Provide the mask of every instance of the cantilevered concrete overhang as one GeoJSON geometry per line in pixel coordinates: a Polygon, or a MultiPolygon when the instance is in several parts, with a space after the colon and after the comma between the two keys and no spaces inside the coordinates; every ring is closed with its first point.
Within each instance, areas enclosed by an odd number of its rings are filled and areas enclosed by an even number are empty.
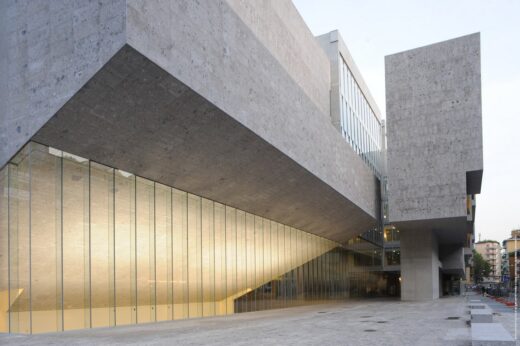
{"type": "Polygon", "coordinates": [[[472,218],[468,216],[468,196],[480,193],[483,170],[480,50],[480,35],[477,33],[391,55],[386,57],[386,78],[388,130],[388,160],[389,210],[390,221],[402,230],[433,231],[439,235],[438,244],[467,244],[467,232],[472,230],[472,218]]]}
{"type": "Polygon", "coordinates": [[[2,68],[11,71],[0,102],[6,105],[2,118],[0,165],[4,164],[30,139],[293,226],[333,240],[344,241],[374,226],[378,215],[378,181],[369,169],[343,139],[330,121],[330,62],[290,1],[268,3],[259,7],[235,0],[203,2],[120,0],[102,0],[91,4],[84,3],[52,2],[52,5],[23,9],[6,18],[7,27],[31,26],[32,12],[47,11],[48,22],[39,23],[43,30],[7,31],[8,40],[0,41],[0,51],[10,51],[9,55],[0,55],[2,68]],[[14,41],[19,50],[13,52],[3,43],[14,41]],[[64,30],[70,31],[64,38],[56,34],[64,30]]]}
{"type": "Polygon", "coordinates": [[[399,221],[392,223],[398,228],[403,231],[426,232],[432,232],[436,234],[439,245],[446,244],[457,244],[464,245],[467,239],[468,228],[470,225],[468,222],[466,216],[462,217],[456,217],[421,220],[399,221]]]}
{"type": "Polygon", "coordinates": [[[126,45],[34,136],[33,140],[187,191],[341,242],[346,240],[373,226],[374,218],[303,167],[132,48],[126,45]]]}

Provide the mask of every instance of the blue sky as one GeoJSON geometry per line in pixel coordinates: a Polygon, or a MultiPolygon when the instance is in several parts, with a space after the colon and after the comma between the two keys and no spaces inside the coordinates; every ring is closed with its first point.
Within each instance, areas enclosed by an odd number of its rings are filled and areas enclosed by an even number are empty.
{"type": "Polygon", "coordinates": [[[335,29],[339,30],[384,115],[385,103],[384,76],[384,56],[390,54],[476,32],[481,32],[482,67],[484,158],[484,176],[481,196],[477,196],[476,227],[476,238],[502,240],[509,237],[511,229],[520,227],[520,8],[520,1],[512,0],[487,1],[483,0],[436,1],[414,0],[373,1],[329,0],[293,0],[296,6],[314,35],[319,35],[335,29]]]}

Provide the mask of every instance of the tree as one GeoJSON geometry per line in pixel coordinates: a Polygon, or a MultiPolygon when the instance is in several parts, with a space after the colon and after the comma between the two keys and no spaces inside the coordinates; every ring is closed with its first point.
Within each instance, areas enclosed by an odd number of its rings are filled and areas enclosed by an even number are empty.
{"type": "Polygon", "coordinates": [[[475,282],[475,283],[479,283],[484,279],[482,278],[488,277],[491,271],[491,267],[489,263],[485,261],[481,254],[480,254],[474,250],[473,251],[473,274],[475,282]]]}

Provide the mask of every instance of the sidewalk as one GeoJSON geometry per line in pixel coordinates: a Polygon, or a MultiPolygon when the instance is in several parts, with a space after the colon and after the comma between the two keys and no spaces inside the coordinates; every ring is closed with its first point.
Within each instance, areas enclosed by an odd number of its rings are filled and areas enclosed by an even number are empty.
{"type": "MultiPolygon", "coordinates": [[[[498,302],[491,298],[478,295],[477,297],[482,300],[482,302],[486,304],[493,310],[494,314],[493,318],[497,322],[501,323],[504,327],[511,335],[511,336],[515,337],[515,309],[498,302]]],[[[516,321],[517,341],[516,340],[517,345],[520,345],[520,340],[518,340],[520,337],[520,309],[518,309],[516,321]]]]}

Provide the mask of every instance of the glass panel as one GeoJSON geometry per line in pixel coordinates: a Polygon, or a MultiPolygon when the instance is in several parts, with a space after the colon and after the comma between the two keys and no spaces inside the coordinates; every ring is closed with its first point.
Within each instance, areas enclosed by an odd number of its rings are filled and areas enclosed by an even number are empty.
{"type": "Polygon", "coordinates": [[[61,244],[61,157],[48,154],[47,148],[33,143],[31,147],[30,162],[30,183],[31,189],[30,193],[31,271],[31,295],[32,333],[62,331],[62,319],[61,244]]]}
{"type": "Polygon", "coordinates": [[[255,303],[254,310],[263,310],[263,298],[260,290],[255,290],[264,284],[263,251],[263,218],[256,216],[254,217],[255,237],[255,264],[256,272],[255,285],[252,287],[255,291],[255,303]]]}
{"type": "Polygon", "coordinates": [[[30,151],[31,145],[28,145],[20,152],[9,166],[9,194],[9,248],[10,266],[9,273],[10,281],[9,285],[10,329],[10,333],[31,333],[31,317],[30,256],[30,160],[30,151]]]}
{"type": "Polygon", "coordinates": [[[201,198],[192,194],[188,194],[188,283],[189,291],[188,295],[189,299],[189,318],[202,317],[202,291],[201,286],[202,282],[201,253],[201,198]]]}
{"type": "Polygon", "coordinates": [[[227,305],[227,313],[231,315],[234,311],[234,300],[236,297],[237,292],[236,285],[236,245],[236,209],[228,207],[226,207],[226,264],[227,298],[228,296],[227,305]]]}
{"type": "Polygon", "coordinates": [[[237,297],[244,296],[244,299],[238,300],[239,304],[238,307],[235,302],[235,311],[245,311],[246,307],[245,303],[247,299],[246,292],[247,294],[246,265],[246,224],[246,213],[237,209],[236,221],[237,229],[237,254],[236,258],[237,272],[237,297]]]}
{"type": "Polygon", "coordinates": [[[136,181],[136,249],[137,253],[136,257],[137,301],[137,319],[138,323],[143,323],[155,321],[155,253],[155,231],[154,182],[138,177],[137,176],[136,181]]]}
{"type": "Polygon", "coordinates": [[[303,294],[304,296],[303,287],[303,273],[304,265],[303,252],[304,250],[302,244],[302,240],[303,232],[295,230],[296,242],[296,251],[295,255],[297,259],[296,282],[296,293],[298,304],[299,305],[303,304],[303,294]]]}
{"type": "Polygon", "coordinates": [[[173,238],[173,283],[174,319],[183,319],[188,318],[188,286],[187,255],[187,197],[186,193],[172,188],[173,238]]]}
{"type": "Polygon", "coordinates": [[[278,284],[278,275],[279,271],[278,262],[278,224],[272,220],[270,227],[271,233],[271,278],[272,282],[271,289],[271,308],[277,308],[277,304],[278,284]]]}
{"type": "Polygon", "coordinates": [[[0,170],[0,333],[5,333],[9,332],[9,289],[8,284],[9,270],[8,266],[9,262],[8,253],[9,255],[8,242],[8,213],[9,209],[8,204],[9,199],[8,196],[8,166],[6,166],[0,170]]]}
{"type": "Polygon", "coordinates": [[[305,233],[303,233],[303,239],[302,239],[304,251],[303,254],[305,263],[304,268],[304,296],[303,300],[308,301],[311,293],[312,288],[310,284],[311,283],[310,278],[310,260],[309,239],[310,239],[309,234],[305,233]]]}
{"type": "Polygon", "coordinates": [[[114,325],[114,265],[113,261],[114,257],[114,215],[113,211],[114,201],[113,187],[114,177],[113,169],[102,165],[91,162],[91,179],[90,189],[91,237],[91,309],[92,327],[104,327],[114,325]]]}
{"type": "MultiPolygon", "coordinates": [[[[32,143],[22,150],[0,175],[0,307],[9,312],[0,323],[0,330],[22,333],[76,329],[89,327],[118,325],[193,317],[229,314],[235,312],[252,311],[355,296],[378,295],[390,290],[378,286],[380,272],[367,273],[367,266],[380,265],[383,257],[387,265],[398,264],[398,253],[386,252],[358,237],[347,243],[356,252],[338,247],[336,243],[263,218],[120,171],[56,150],[32,143]]],[[[385,230],[385,239],[398,239],[398,230],[385,230]]],[[[379,233],[369,233],[372,238],[379,233]]]]}
{"type": "Polygon", "coordinates": [[[156,293],[156,321],[173,320],[173,301],[172,272],[172,219],[171,188],[157,183],[155,185],[155,241],[156,293]]]}
{"type": "Polygon", "coordinates": [[[262,293],[263,305],[263,309],[271,309],[272,282],[271,284],[272,277],[271,258],[271,221],[263,218],[263,237],[264,235],[263,243],[263,247],[264,251],[263,255],[264,285],[264,289],[262,293]]]}
{"type": "MultiPolygon", "coordinates": [[[[255,272],[255,219],[252,214],[246,213],[246,270],[247,290],[252,291],[256,287],[255,272]]],[[[255,307],[254,295],[249,295],[246,304],[247,304],[246,311],[254,311],[255,307]]]]}
{"type": "Polygon", "coordinates": [[[89,162],[83,159],[64,155],[63,164],[63,261],[63,280],[64,330],[90,328],[90,306],[89,255],[90,251],[89,244],[89,162]]]}
{"type": "Polygon", "coordinates": [[[202,259],[203,307],[203,316],[211,316],[215,315],[215,248],[214,225],[214,215],[213,202],[206,199],[202,199],[202,259]]]}
{"type": "Polygon", "coordinates": [[[286,252],[285,247],[285,226],[281,224],[278,224],[278,257],[279,261],[278,284],[278,306],[276,306],[280,308],[285,306],[286,295],[285,284],[285,273],[287,272],[287,268],[285,256],[286,252]]]}
{"type": "Polygon", "coordinates": [[[385,249],[385,265],[389,266],[396,265],[400,265],[400,249],[398,248],[394,248],[390,249],[385,249]]]}
{"type": "Polygon", "coordinates": [[[290,228],[291,232],[291,252],[290,252],[292,260],[291,273],[291,294],[293,302],[292,301],[293,306],[298,304],[297,289],[297,276],[299,263],[297,263],[298,255],[297,257],[298,252],[297,241],[297,236],[296,234],[297,230],[293,228],[290,228]]]}
{"type": "Polygon", "coordinates": [[[133,324],[137,323],[136,269],[136,237],[135,228],[136,222],[135,215],[136,179],[133,175],[120,171],[115,171],[115,256],[116,322],[117,325],[133,324]]]}
{"type": "Polygon", "coordinates": [[[226,283],[226,242],[225,225],[226,227],[225,218],[226,218],[224,205],[218,203],[214,203],[214,222],[215,244],[215,292],[216,302],[215,307],[217,315],[225,315],[227,312],[227,308],[226,304],[227,302],[226,283]]]}
{"type": "Polygon", "coordinates": [[[293,267],[293,258],[291,248],[292,247],[291,240],[291,228],[288,226],[284,226],[284,232],[285,254],[285,259],[286,263],[285,268],[285,281],[284,279],[286,302],[286,306],[291,306],[293,297],[292,294],[292,273],[291,271],[293,267]]]}

